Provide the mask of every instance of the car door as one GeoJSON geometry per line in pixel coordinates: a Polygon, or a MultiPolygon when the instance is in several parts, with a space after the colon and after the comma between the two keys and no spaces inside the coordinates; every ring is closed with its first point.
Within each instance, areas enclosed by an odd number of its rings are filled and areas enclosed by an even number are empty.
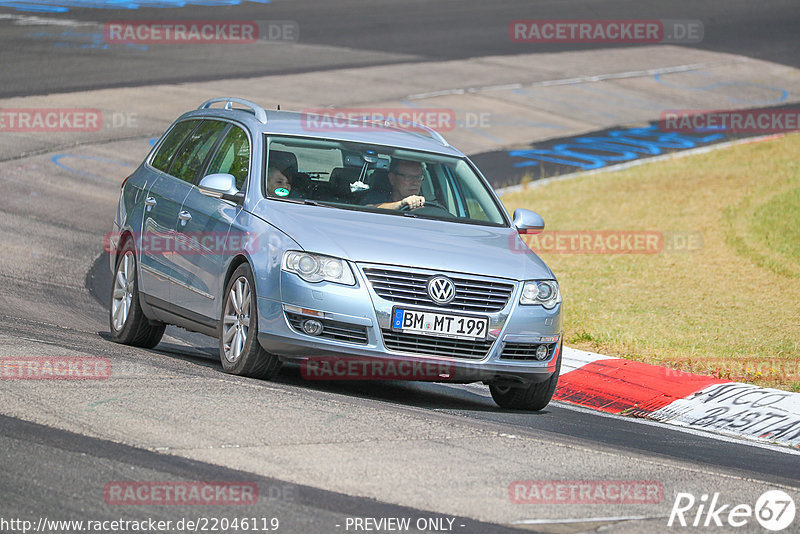
{"type": "Polygon", "coordinates": [[[156,178],[145,196],[145,206],[139,243],[140,283],[140,290],[148,301],[157,306],[168,307],[170,292],[170,270],[168,256],[171,252],[174,241],[174,229],[180,207],[189,189],[186,184],[169,176],[169,172],[175,158],[202,120],[187,120],[175,124],[168,132],[150,162],[150,166],[156,178]]]}
{"type": "Polygon", "coordinates": [[[169,285],[168,310],[175,312],[175,299],[187,285],[187,281],[192,272],[184,268],[183,256],[192,254],[192,250],[188,250],[175,239],[177,228],[186,222],[181,213],[181,207],[187,196],[194,187],[199,175],[207,165],[208,159],[228,126],[224,121],[204,119],[188,137],[175,156],[165,179],[169,181],[173,192],[169,206],[170,213],[174,213],[170,226],[168,253],[164,254],[165,274],[169,285]]]}
{"type": "MultiPolygon", "coordinates": [[[[200,315],[194,319],[208,323],[215,321],[218,315],[219,299],[224,290],[222,286],[227,258],[248,246],[248,236],[239,231],[231,233],[231,224],[241,209],[240,205],[230,201],[204,195],[198,188],[193,188],[186,197],[180,211],[180,220],[176,230],[176,243],[187,251],[175,259],[187,274],[185,286],[177,287],[172,302],[192,314],[200,315]]],[[[238,190],[245,190],[250,168],[251,144],[246,131],[241,126],[231,125],[216,149],[203,175],[222,173],[234,175],[238,190]]]]}

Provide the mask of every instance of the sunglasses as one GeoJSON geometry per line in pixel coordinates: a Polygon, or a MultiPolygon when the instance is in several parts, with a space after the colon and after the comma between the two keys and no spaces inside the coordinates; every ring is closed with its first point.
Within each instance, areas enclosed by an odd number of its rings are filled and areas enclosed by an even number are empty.
{"type": "Polygon", "coordinates": [[[415,175],[396,172],[392,172],[392,174],[394,174],[403,178],[404,180],[409,181],[422,181],[424,177],[423,175],[415,175]]]}

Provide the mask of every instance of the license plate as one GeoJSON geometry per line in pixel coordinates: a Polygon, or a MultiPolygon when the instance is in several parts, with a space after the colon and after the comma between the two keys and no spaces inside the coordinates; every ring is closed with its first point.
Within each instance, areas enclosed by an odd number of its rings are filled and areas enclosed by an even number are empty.
{"type": "Polygon", "coordinates": [[[393,314],[393,320],[392,324],[393,330],[408,333],[464,339],[486,339],[488,331],[488,318],[437,313],[433,312],[395,308],[393,314]]]}

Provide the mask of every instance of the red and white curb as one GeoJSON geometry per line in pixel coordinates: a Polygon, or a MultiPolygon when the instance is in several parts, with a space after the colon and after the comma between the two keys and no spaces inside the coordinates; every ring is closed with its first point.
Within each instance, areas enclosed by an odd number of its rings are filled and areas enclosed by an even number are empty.
{"type": "MultiPolygon", "coordinates": [[[[800,447],[800,394],[729,381],[564,347],[560,377],[553,399],[609,413],[643,418],[692,429],[709,431],[736,437],[745,437],[764,442],[800,447]]],[[[787,134],[772,134],[763,136],[735,140],[628,162],[599,169],[554,176],[525,184],[511,186],[495,190],[499,196],[561,180],[576,178],[592,174],[622,170],[634,166],[703,153],[741,144],[759,142],[781,137],[787,134]]]]}
{"type": "Polygon", "coordinates": [[[800,394],[725,380],[598,354],[565,347],[562,357],[562,367],[554,400],[570,403],[605,412],[644,418],[683,427],[709,431],[800,448],[800,394]]]}

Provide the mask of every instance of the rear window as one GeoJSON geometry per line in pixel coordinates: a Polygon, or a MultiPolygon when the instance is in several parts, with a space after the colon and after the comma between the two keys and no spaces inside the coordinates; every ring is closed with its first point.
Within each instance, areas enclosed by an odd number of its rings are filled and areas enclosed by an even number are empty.
{"type": "Polygon", "coordinates": [[[199,120],[187,120],[176,124],[167,134],[164,140],[152,160],[151,165],[155,168],[163,172],[167,172],[177,151],[183,143],[186,138],[195,128],[201,121],[199,120]]]}

